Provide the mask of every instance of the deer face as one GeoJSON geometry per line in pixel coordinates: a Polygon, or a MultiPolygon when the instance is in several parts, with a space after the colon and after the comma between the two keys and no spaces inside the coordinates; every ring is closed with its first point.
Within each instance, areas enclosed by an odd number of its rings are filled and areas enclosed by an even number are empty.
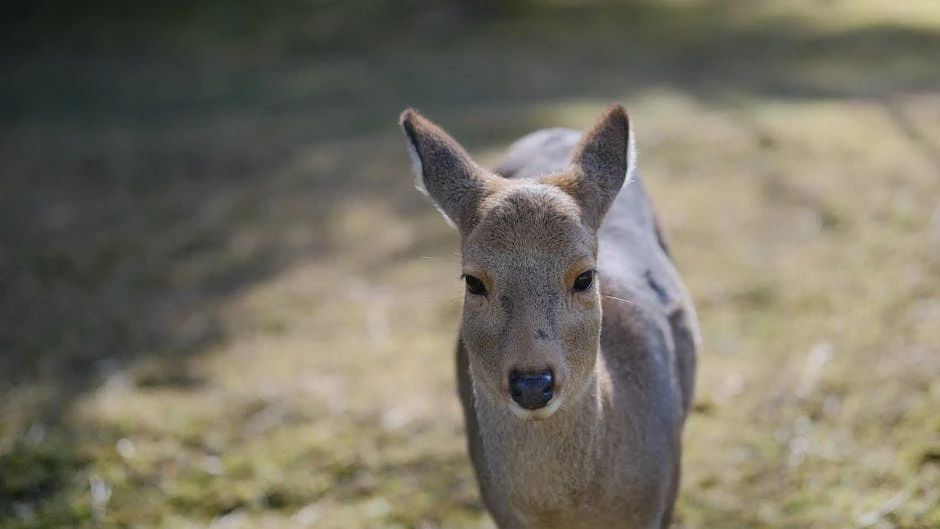
{"type": "Polygon", "coordinates": [[[461,334],[470,362],[470,370],[476,392],[496,403],[502,402],[522,419],[546,419],[569,398],[577,398],[591,379],[597,355],[602,315],[595,261],[597,253],[596,231],[607,209],[623,183],[628,170],[629,125],[622,107],[611,108],[577,146],[568,171],[535,179],[506,180],[477,166],[456,142],[429,121],[409,109],[402,115],[402,124],[409,139],[419,185],[461,232],[463,276],[466,286],[461,334]]]}
{"type": "Polygon", "coordinates": [[[463,272],[467,286],[464,301],[462,338],[470,356],[471,374],[477,388],[506,403],[521,418],[545,418],[561,405],[570,387],[575,391],[585,384],[593,369],[600,334],[601,308],[595,272],[595,234],[581,221],[581,212],[574,199],[552,185],[527,182],[493,194],[481,209],[479,222],[462,242],[463,272]]]}

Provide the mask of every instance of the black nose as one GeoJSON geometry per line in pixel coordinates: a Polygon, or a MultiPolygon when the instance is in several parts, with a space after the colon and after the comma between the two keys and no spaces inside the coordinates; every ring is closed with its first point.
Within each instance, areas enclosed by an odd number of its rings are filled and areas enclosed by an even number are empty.
{"type": "Polygon", "coordinates": [[[524,373],[514,370],[510,374],[509,382],[510,394],[514,401],[522,407],[531,410],[542,408],[550,401],[553,395],[553,373],[549,370],[533,373],[524,373]]]}

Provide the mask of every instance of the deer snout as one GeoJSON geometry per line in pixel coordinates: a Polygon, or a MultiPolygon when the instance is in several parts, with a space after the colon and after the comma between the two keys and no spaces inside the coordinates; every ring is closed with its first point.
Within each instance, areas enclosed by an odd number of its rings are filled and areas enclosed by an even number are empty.
{"type": "Polygon", "coordinates": [[[535,372],[521,372],[517,370],[511,370],[509,377],[509,388],[512,399],[521,407],[530,410],[534,410],[544,407],[552,398],[554,394],[554,376],[551,369],[535,372]]]}

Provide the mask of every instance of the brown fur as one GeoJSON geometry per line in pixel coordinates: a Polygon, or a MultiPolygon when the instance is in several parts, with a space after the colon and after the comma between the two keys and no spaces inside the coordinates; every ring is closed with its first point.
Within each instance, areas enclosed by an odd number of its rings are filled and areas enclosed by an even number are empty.
{"type": "Polygon", "coordinates": [[[452,138],[411,109],[401,116],[415,161],[419,183],[460,231],[464,273],[477,277],[486,285],[486,296],[466,294],[457,355],[459,393],[464,408],[469,448],[485,503],[501,528],[660,528],[668,526],[678,485],[681,429],[691,400],[699,341],[694,309],[665,248],[647,196],[638,180],[623,186],[632,159],[629,123],[623,108],[615,105],[582,137],[573,131],[554,129],[536,132],[514,144],[494,174],[475,165],[452,138]],[[556,394],[547,408],[524,410],[513,404],[506,387],[510,369],[552,369],[556,378],[556,394]],[[583,292],[572,291],[573,279],[590,268],[599,271],[593,287],[583,292]]]}

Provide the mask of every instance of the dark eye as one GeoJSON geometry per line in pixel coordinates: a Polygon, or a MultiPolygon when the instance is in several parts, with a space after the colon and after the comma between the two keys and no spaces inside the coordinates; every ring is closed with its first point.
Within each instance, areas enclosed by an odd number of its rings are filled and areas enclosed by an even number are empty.
{"type": "Polygon", "coordinates": [[[481,280],[473,276],[469,275],[465,275],[464,278],[467,286],[467,290],[470,294],[477,295],[486,295],[486,290],[485,286],[481,280]]]}
{"type": "Polygon", "coordinates": [[[594,270],[590,270],[578,275],[573,284],[573,290],[577,292],[582,292],[590,289],[593,283],[595,272],[594,270]]]}

